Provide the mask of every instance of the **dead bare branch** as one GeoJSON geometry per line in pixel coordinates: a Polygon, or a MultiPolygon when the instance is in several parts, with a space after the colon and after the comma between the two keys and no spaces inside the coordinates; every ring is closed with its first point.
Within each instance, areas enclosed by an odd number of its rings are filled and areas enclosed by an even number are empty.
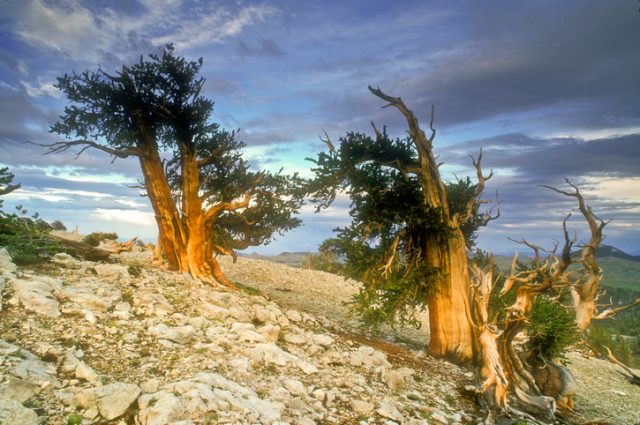
{"type": "Polygon", "coordinates": [[[596,314],[591,320],[603,320],[607,318],[611,317],[622,311],[640,304],[640,297],[633,302],[616,308],[609,308],[601,312],[596,314]]]}
{"type": "Polygon", "coordinates": [[[327,132],[323,129],[323,132],[325,136],[324,140],[321,135],[320,137],[319,135],[320,140],[325,143],[328,147],[330,151],[330,152],[335,153],[337,152],[335,147],[331,141],[331,140],[327,132]]]}
{"type": "Polygon", "coordinates": [[[630,368],[616,358],[608,347],[604,346],[607,352],[607,356],[608,360],[617,365],[621,367],[624,371],[623,375],[632,383],[636,385],[640,385],[640,375],[637,374],[630,368]]]}
{"type": "Polygon", "coordinates": [[[137,148],[127,148],[119,149],[111,148],[89,140],[79,139],[72,141],[64,141],[48,144],[44,144],[27,141],[23,143],[47,148],[48,150],[44,155],[63,152],[75,146],[81,146],[80,151],[75,154],[75,158],[78,158],[87,148],[93,148],[107,153],[111,155],[115,158],[126,158],[130,156],[138,156],[142,155],[142,151],[137,148]]]}

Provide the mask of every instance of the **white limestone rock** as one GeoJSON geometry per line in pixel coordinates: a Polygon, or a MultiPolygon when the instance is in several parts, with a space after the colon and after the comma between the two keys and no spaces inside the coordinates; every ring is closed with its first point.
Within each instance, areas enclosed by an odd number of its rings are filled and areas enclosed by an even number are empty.
{"type": "Polygon", "coordinates": [[[130,277],[128,266],[121,265],[117,264],[97,264],[93,267],[97,275],[103,277],[111,277],[126,278],[130,277]]]}
{"type": "Polygon", "coordinates": [[[37,280],[12,279],[11,281],[16,297],[22,306],[27,310],[47,317],[55,318],[60,317],[59,304],[53,293],[54,289],[59,290],[61,286],[61,282],[59,280],[43,276],[39,276],[37,280]]]}
{"type": "Polygon", "coordinates": [[[286,312],[286,316],[290,321],[294,322],[298,322],[302,321],[302,316],[298,311],[294,310],[289,310],[286,312]]]}
{"type": "Polygon", "coordinates": [[[37,414],[31,409],[24,407],[21,402],[15,400],[5,399],[0,399],[0,424],[23,425],[38,425],[39,423],[37,414]]]}
{"type": "Polygon", "coordinates": [[[175,312],[173,307],[163,295],[153,290],[149,289],[147,290],[139,290],[134,293],[132,301],[133,305],[139,313],[151,316],[163,317],[171,314],[175,312]]]}
{"type": "Polygon", "coordinates": [[[10,255],[5,247],[0,247],[0,273],[4,272],[11,273],[15,272],[17,270],[17,266],[14,264],[10,255]]]}
{"type": "Polygon", "coordinates": [[[94,312],[105,313],[112,308],[117,301],[121,299],[121,291],[115,286],[104,281],[93,278],[87,278],[68,286],[65,286],[62,290],[62,296],[70,301],[94,312]]]}
{"type": "Polygon", "coordinates": [[[312,341],[316,344],[321,346],[325,348],[327,348],[334,344],[334,341],[332,337],[328,335],[324,334],[317,334],[315,335],[314,335],[312,341]]]}
{"type": "Polygon", "coordinates": [[[82,262],[76,259],[70,255],[66,253],[57,253],[52,257],[50,261],[54,263],[59,265],[64,268],[76,270],[82,268],[82,262]]]}
{"type": "Polygon", "coordinates": [[[254,318],[261,323],[266,324],[271,324],[276,323],[277,319],[276,318],[276,314],[267,308],[260,305],[253,305],[254,314],[254,318]]]}
{"type": "Polygon", "coordinates": [[[160,339],[168,340],[180,344],[185,344],[191,341],[194,335],[194,329],[192,325],[174,327],[170,327],[163,323],[148,328],[148,332],[160,339]]]}
{"type": "Polygon", "coordinates": [[[284,386],[291,394],[296,395],[305,395],[306,393],[305,387],[303,383],[300,381],[296,379],[286,379],[284,382],[284,386]]]}
{"type": "Polygon", "coordinates": [[[9,400],[14,400],[22,403],[30,399],[41,392],[40,387],[30,382],[10,376],[5,378],[4,382],[0,383],[0,399],[9,400]]]}
{"type": "Polygon", "coordinates": [[[375,407],[375,405],[369,402],[362,400],[356,399],[351,400],[351,404],[354,410],[357,414],[363,416],[367,416],[371,414],[375,407]]]}
{"type": "Polygon", "coordinates": [[[45,388],[50,385],[56,387],[60,387],[60,382],[57,378],[55,365],[41,361],[36,356],[25,350],[19,350],[23,358],[19,362],[9,369],[9,372],[13,375],[29,383],[31,383],[41,388],[45,388]]]}
{"type": "Polygon", "coordinates": [[[408,368],[404,368],[394,369],[389,367],[385,367],[382,371],[381,377],[383,382],[391,389],[395,391],[400,389],[404,386],[406,378],[413,375],[416,372],[412,369],[408,368]]]}
{"type": "Polygon", "coordinates": [[[302,345],[306,343],[307,343],[307,338],[304,334],[300,333],[287,333],[284,335],[284,339],[287,343],[295,345],[302,345]]]}
{"type": "Polygon", "coordinates": [[[398,409],[395,404],[392,398],[388,397],[385,397],[380,404],[376,412],[379,415],[384,418],[392,420],[401,424],[403,420],[403,416],[398,409]]]}
{"type": "Polygon", "coordinates": [[[151,394],[144,394],[138,400],[138,406],[140,410],[137,416],[137,422],[141,425],[164,425],[182,419],[187,410],[180,398],[172,393],[167,391],[162,391],[151,394]]]}
{"type": "Polygon", "coordinates": [[[257,332],[263,335],[267,342],[274,342],[278,341],[281,329],[279,325],[268,324],[257,328],[257,332]]]}
{"type": "Polygon", "coordinates": [[[361,367],[369,369],[375,366],[390,366],[390,364],[387,360],[385,354],[371,347],[367,346],[360,346],[357,350],[351,353],[349,357],[349,362],[352,366],[361,367]]]}
{"type": "Polygon", "coordinates": [[[101,417],[107,420],[112,420],[124,414],[137,399],[141,392],[140,388],[137,385],[119,382],[101,387],[87,389],[79,391],[73,398],[73,404],[85,409],[89,409],[95,406],[98,408],[101,417]]]}

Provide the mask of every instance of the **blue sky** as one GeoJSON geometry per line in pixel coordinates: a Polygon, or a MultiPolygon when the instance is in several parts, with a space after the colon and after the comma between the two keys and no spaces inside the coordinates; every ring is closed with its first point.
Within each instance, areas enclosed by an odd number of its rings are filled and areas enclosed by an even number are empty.
{"type": "MultiPolygon", "coordinates": [[[[497,174],[487,185],[487,195],[500,194],[502,216],[481,233],[480,246],[505,254],[516,248],[506,237],[524,238],[545,245],[560,237],[560,221],[575,205],[540,185],[562,186],[565,175],[581,186],[588,201],[601,217],[614,220],[607,226],[607,243],[640,255],[640,53],[640,17],[637,0],[581,1],[321,1],[196,1],[192,0],[82,1],[7,0],[0,3],[0,164],[10,166],[23,188],[8,196],[4,206],[20,204],[50,220],[59,219],[85,233],[97,230],[117,231],[123,237],[141,236],[152,241],[155,230],[149,202],[130,186],[141,176],[136,161],[118,160],[113,165],[103,153],[87,151],[76,160],[72,153],[42,156],[43,150],[22,144],[26,139],[44,144],[58,139],[47,131],[61,113],[66,101],[53,86],[57,75],[100,67],[110,71],[173,41],[179,54],[191,58],[204,57],[205,94],[216,101],[214,119],[229,129],[241,128],[240,136],[247,144],[246,156],[254,167],[309,173],[310,164],[303,159],[326,147],[317,137],[325,129],[335,142],[349,130],[370,132],[369,121],[388,126],[391,133],[402,137],[406,127],[397,111],[386,109],[366,90],[369,83],[399,97],[426,123],[431,105],[435,104],[438,135],[433,148],[445,164],[441,169],[446,178],[471,174],[469,155],[485,149],[484,163],[497,174]]],[[[330,236],[332,227],[348,223],[348,199],[340,198],[330,210],[314,215],[312,206],[303,208],[304,226],[255,251],[270,253],[316,249],[318,243],[330,236]]],[[[571,222],[572,229],[581,233],[585,229],[577,218],[571,222]]]]}

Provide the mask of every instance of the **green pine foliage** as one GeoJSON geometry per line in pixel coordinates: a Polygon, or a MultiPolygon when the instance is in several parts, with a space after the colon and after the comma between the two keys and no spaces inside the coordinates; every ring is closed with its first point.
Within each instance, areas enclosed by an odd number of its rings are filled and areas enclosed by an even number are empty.
{"type": "Polygon", "coordinates": [[[335,274],[341,274],[344,268],[344,264],[340,257],[336,239],[327,239],[322,243],[318,249],[318,253],[307,254],[302,261],[301,267],[314,270],[322,271],[335,274]]]}
{"type": "Polygon", "coordinates": [[[572,345],[579,341],[580,335],[576,323],[574,313],[559,303],[548,298],[540,296],[537,299],[529,315],[526,329],[529,339],[528,347],[531,356],[535,359],[541,358],[546,360],[550,360],[561,357],[567,350],[572,345]]]}
{"type": "Polygon", "coordinates": [[[241,249],[270,242],[274,237],[300,225],[301,221],[295,217],[306,195],[303,179],[296,175],[289,176],[279,172],[253,171],[243,156],[244,143],[238,139],[238,132],[222,129],[219,124],[212,121],[214,102],[202,94],[205,79],[201,74],[203,59],[191,60],[176,55],[173,45],[165,45],[161,54],[149,55],[111,75],[101,70],[67,74],[58,78],[57,87],[66,95],[69,103],[59,121],[51,127],[51,131],[71,139],[104,140],[97,146],[117,157],[139,156],[151,147],[168,158],[165,171],[177,205],[181,202],[182,192],[183,156],[196,154],[200,176],[200,194],[204,206],[236,200],[249,192],[253,194],[250,206],[240,210],[223,212],[209,231],[213,243],[228,250],[241,249]]]}
{"type": "MultiPolygon", "coordinates": [[[[53,229],[50,225],[39,217],[38,212],[28,217],[28,211],[21,206],[16,206],[16,213],[7,213],[0,209],[0,246],[5,246],[15,264],[22,265],[38,263],[46,260],[56,253],[63,251],[59,243],[49,236],[49,232],[53,229]]],[[[13,184],[14,175],[3,167],[0,171],[0,195],[5,195],[19,188],[21,184],[13,184]]],[[[2,206],[2,200],[0,200],[0,206],[2,206]]]]}
{"type": "MultiPolygon", "coordinates": [[[[419,176],[401,171],[404,166],[414,166],[418,156],[412,137],[391,139],[385,131],[378,137],[372,138],[364,134],[352,132],[341,138],[339,149],[319,153],[317,159],[310,159],[314,164],[315,179],[309,185],[312,200],[319,210],[330,206],[339,192],[346,193],[351,200],[350,216],[353,222],[348,226],[335,229],[337,235],[331,242],[335,254],[345,261],[339,272],[345,276],[361,281],[364,285],[353,303],[353,308],[370,328],[376,329],[383,323],[394,323],[419,325],[414,316],[416,310],[424,307],[428,295],[435,289],[433,284],[441,271],[426,264],[424,258],[428,238],[447,240],[452,230],[444,223],[441,209],[429,206],[425,201],[419,176]]],[[[445,184],[446,190],[450,191],[449,208],[454,212],[461,210],[477,188],[467,179],[445,184]]],[[[469,246],[473,245],[479,222],[475,218],[464,224],[464,235],[469,246]]]]}
{"type": "MultiPolygon", "coordinates": [[[[5,195],[14,191],[15,190],[20,188],[21,184],[13,184],[14,174],[10,173],[8,167],[3,167],[5,168],[0,168],[0,196],[5,195]]],[[[4,201],[0,199],[0,207],[1,209],[4,201]]]]}
{"type": "Polygon", "coordinates": [[[113,241],[117,240],[118,236],[115,232],[93,232],[83,238],[84,242],[96,248],[101,242],[106,240],[113,241]]]}

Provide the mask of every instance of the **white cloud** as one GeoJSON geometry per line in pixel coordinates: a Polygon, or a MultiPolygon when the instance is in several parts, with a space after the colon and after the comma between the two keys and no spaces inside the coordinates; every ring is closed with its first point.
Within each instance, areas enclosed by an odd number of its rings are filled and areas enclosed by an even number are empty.
{"type": "Polygon", "coordinates": [[[148,226],[154,226],[155,224],[154,213],[137,210],[125,209],[104,209],[98,208],[91,215],[98,220],[102,221],[119,223],[126,223],[143,225],[148,226]]]}
{"type": "Polygon", "coordinates": [[[85,36],[95,31],[96,23],[90,11],[75,1],[70,1],[63,7],[51,4],[46,4],[41,0],[24,1],[22,8],[16,8],[13,18],[17,18],[16,27],[16,33],[30,44],[42,46],[58,50],[70,49],[77,50],[83,49],[88,52],[85,36]]]}
{"type": "Polygon", "coordinates": [[[604,128],[588,130],[582,129],[553,133],[543,136],[550,138],[573,138],[587,141],[608,139],[637,134],[640,133],[640,126],[633,126],[629,127],[622,127],[604,128]]]}
{"type": "Polygon", "coordinates": [[[596,197],[604,199],[613,199],[617,201],[636,201],[640,200],[640,177],[615,178],[599,177],[589,177],[585,179],[589,187],[583,190],[588,197],[596,197]]]}
{"type": "Polygon", "coordinates": [[[166,34],[152,38],[153,45],[161,45],[172,42],[180,49],[187,49],[208,44],[219,43],[230,37],[239,35],[245,27],[264,21],[275,10],[262,4],[261,6],[245,6],[235,14],[224,8],[218,8],[195,19],[191,17],[174,22],[170,31],[166,34]]]}
{"type": "Polygon", "coordinates": [[[60,167],[54,166],[43,167],[46,176],[74,182],[93,183],[129,184],[137,183],[134,178],[117,173],[92,174],[88,169],[83,167],[67,166],[60,167]]]}
{"type": "MultiPolygon", "coordinates": [[[[6,13],[13,22],[15,34],[33,46],[64,52],[75,60],[93,64],[101,62],[108,56],[115,56],[121,59],[144,52],[131,52],[132,45],[150,43],[157,46],[172,42],[180,49],[224,42],[227,38],[237,36],[247,27],[262,22],[276,10],[268,5],[247,5],[235,9],[224,3],[208,2],[195,6],[187,5],[180,1],[157,1],[147,0],[142,2],[146,10],[143,14],[127,15],[110,8],[94,8],[78,0],[71,0],[54,4],[40,0],[26,0],[9,6],[6,13]]],[[[33,91],[39,87],[30,86],[33,91]]]]}
{"type": "Polygon", "coordinates": [[[50,97],[57,98],[61,97],[61,93],[59,89],[54,86],[53,82],[42,82],[39,78],[36,86],[26,81],[21,81],[21,83],[25,89],[28,95],[32,97],[50,97]]]}
{"type": "Polygon", "coordinates": [[[67,196],[39,190],[35,191],[23,189],[20,189],[5,195],[5,199],[16,201],[43,200],[48,202],[52,202],[56,203],[61,202],[69,202],[71,199],[67,196]]]}
{"type": "MultiPolygon", "coordinates": [[[[50,188],[46,187],[41,189],[33,190],[30,188],[21,188],[6,195],[6,198],[14,201],[33,200],[44,200],[44,201],[57,203],[62,202],[69,202],[73,201],[73,197],[85,197],[100,200],[114,197],[110,194],[91,191],[73,190],[57,188],[50,188]]],[[[127,201],[117,201],[116,202],[124,203],[127,201]]]]}

